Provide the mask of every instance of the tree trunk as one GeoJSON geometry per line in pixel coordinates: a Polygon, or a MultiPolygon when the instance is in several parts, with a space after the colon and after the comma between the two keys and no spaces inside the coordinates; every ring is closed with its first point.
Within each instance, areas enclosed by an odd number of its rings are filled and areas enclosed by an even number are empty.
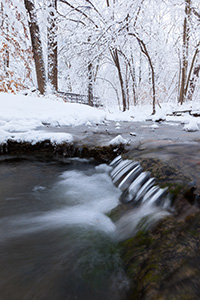
{"type": "Polygon", "coordinates": [[[121,68],[119,60],[118,51],[117,49],[113,49],[115,50],[111,50],[111,54],[114,62],[117,69],[120,83],[122,95],[123,112],[126,111],[127,107],[127,102],[125,90],[124,83],[122,75],[121,68]]]}
{"type": "Polygon", "coordinates": [[[6,33],[6,39],[7,43],[5,45],[3,55],[3,62],[4,70],[7,77],[8,75],[8,70],[10,63],[10,56],[8,46],[8,35],[9,37],[8,22],[9,22],[7,14],[4,14],[4,10],[3,3],[1,3],[0,13],[1,19],[1,27],[4,28],[4,29],[6,33]]]}
{"type": "Polygon", "coordinates": [[[29,25],[31,40],[32,44],[32,48],[35,65],[36,73],[38,88],[41,94],[45,94],[45,82],[46,84],[45,75],[45,69],[42,51],[42,46],[41,41],[39,28],[37,18],[35,6],[33,0],[24,0],[25,7],[28,13],[29,17],[29,22],[28,20],[29,25]]]}
{"type": "Polygon", "coordinates": [[[193,56],[193,57],[190,68],[188,75],[186,86],[185,91],[185,95],[187,95],[188,90],[190,82],[191,83],[195,78],[194,74],[195,72],[194,67],[196,58],[198,55],[199,51],[198,46],[199,48],[200,42],[197,46],[197,47],[193,56]],[[193,77],[191,80],[191,76],[193,70],[193,77]]]}
{"type": "Polygon", "coordinates": [[[152,114],[153,116],[156,112],[155,106],[156,102],[156,97],[155,80],[155,73],[152,61],[146,46],[144,42],[135,34],[134,33],[130,33],[128,34],[134,36],[137,40],[139,44],[141,51],[147,58],[149,63],[149,65],[151,72],[152,88],[152,96],[153,100],[152,107],[153,109],[152,114]]]}
{"type": "Polygon", "coordinates": [[[126,64],[126,76],[125,83],[126,89],[127,103],[127,107],[128,111],[130,107],[130,103],[129,90],[129,72],[128,71],[129,67],[127,63],[126,64]]]}
{"type": "Polygon", "coordinates": [[[48,63],[48,81],[52,89],[52,90],[57,91],[58,89],[58,71],[57,50],[57,31],[56,18],[57,0],[49,0],[48,4],[48,8],[47,29],[47,43],[48,63]]]}
{"type": "Polygon", "coordinates": [[[182,105],[184,101],[186,96],[186,90],[187,76],[188,62],[188,58],[189,40],[189,29],[188,20],[190,16],[191,12],[191,0],[185,0],[185,15],[183,29],[183,46],[182,61],[181,74],[180,91],[178,101],[182,105]]]}
{"type": "MultiPolygon", "coordinates": [[[[88,67],[88,105],[93,106],[93,85],[94,81],[93,70],[93,65],[90,59],[90,55],[89,54],[88,67]]],[[[90,35],[88,38],[88,44],[90,43],[91,39],[90,35]]]]}
{"type": "Polygon", "coordinates": [[[88,105],[93,106],[93,80],[92,67],[93,67],[91,62],[90,64],[89,62],[88,67],[88,105]]]}
{"type": "Polygon", "coordinates": [[[200,64],[198,64],[194,69],[192,78],[189,85],[188,98],[188,100],[192,100],[193,95],[196,87],[196,83],[199,77],[200,71],[200,64]]]}

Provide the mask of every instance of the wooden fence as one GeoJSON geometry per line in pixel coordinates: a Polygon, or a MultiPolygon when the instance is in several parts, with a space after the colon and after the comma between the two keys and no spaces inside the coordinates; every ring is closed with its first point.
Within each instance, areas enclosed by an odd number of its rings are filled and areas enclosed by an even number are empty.
{"type": "MultiPolygon", "coordinates": [[[[78,94],[74,93],[70,93],[66,92],[58,91],[58,95],[62,96],[65,100],[70,102],[71,103],[77,103],[84,104],[88,105],[88,96],[86,95],[78,94]]],[[[98,107],[102,106],[100,102],[100,99],[97,97],[93,97],[93,105],[94,107],[98,107]]]]}

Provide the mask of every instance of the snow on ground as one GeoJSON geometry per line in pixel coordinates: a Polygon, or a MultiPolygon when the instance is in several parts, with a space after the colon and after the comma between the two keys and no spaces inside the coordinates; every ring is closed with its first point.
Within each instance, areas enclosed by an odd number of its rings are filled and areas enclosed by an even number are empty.
{"type": "Polygon", "coordinates": [[[183,129],[186,131],[191,132],[199,131],[199,127],[197,123],[198,122],[192,121],[188,122],[190,123],[185,124],[183,129]]]}
{"type": "Polygon", "coordinates": [[[103,111],[84,105],[68,103],[42,97],[29,97],[21,95],[15,95],[3,93],[0,93],[0,143],[6,142],[6,140],[11,139],[19,141],[28,141],[34,143],[47,139],[49,139],[55,143],[60,143],[64,141],[72,142],[73,138],[70,134],[64,133],[53,133],[53,134],[45,132],[42,128],[46,125],[58,127],[61,126],[69,126],[84,125],[89,122],[90,125],[103,122],[105,118],[105,114],[103,111]]]}
{"type": "Polygon", "coordinates": [[[115,145],[124,144],[128,144],[128,140],[123,138],[121,135],[117,135],[116,137],[109,142],[109,145],[115,145]]]}
{"type": "MultiPolygon", "coordinates": [[[[147,105],[132,107],[129,111],[121,112],[118,108],[110,110],[93,108],[85,105],[64,102],[60,99],[55,97],[35,97],[20,95],[21,94],[16,95],[4,93],[0,93],[0,144],[5,143],[9,138],[18,141],[27,141],[33,143],[48,139],[50,139],[52,143],[73,142],[73,137],[70,133],[52,132],[45,132],[45,126],[55,127],[85,125],[91,127],[97,124],[106,123],[108,121],[114,121],[116,124],[116,128],[120,128],[120,122],[126,121],[133,122],[143,122],[147,120],[155,121],[160,119],[168,121],[177,121],[185,125],[183,126],[183,130],[190,131],[195,131],[199,130],[200,118],[194,118],[187,112],[181,116],[171,116],[172,111],[181,111],[190,109],[199,111],[200,109],[199,103],[192,102],[193,107],[191,107],[191,103],[187,103],[181,106],[175,105],[171,103],[163,104],[161,108],[156,107],[156,115],[152,116],[152,109],[151,105],[147,105]]],[[[120,138],[116,136],[115,140],[110,141],[111,144],[117,142],[123,142],[120,138]]],[[[157,128],[157,125],[153,125],[152,129],[157,128]]]]}

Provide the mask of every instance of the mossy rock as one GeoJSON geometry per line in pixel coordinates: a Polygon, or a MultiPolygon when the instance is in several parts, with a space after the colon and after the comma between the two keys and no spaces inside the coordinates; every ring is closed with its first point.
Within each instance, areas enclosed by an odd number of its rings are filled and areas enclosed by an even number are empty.
{"type": "Polygon", "coordinates": [[[139,160],[142,167],[146,170],[151,172],[152,177],[155,177],[158,182],[164,184],[165,182],[169,183],[170,182],[175,182],[180,184],[192,181],[192,178],[182,173],[182,172],[172,165],[158,159],[152,158],[140,158],[139,160]]]}
{"type": "Polygon", "coordinates": [[[130,279],[130,290],[127,299],[144,299],[152,300],[161,299],[165,300],[200,299],[200,213],[198,210],[196,213],[187,217],[183,220],[178,220],[171,216],[166,218],[161,221],[150,231],[140,231],[133,237],[121,243],[122,251],[122,256],[126,271],[130,279]]]}

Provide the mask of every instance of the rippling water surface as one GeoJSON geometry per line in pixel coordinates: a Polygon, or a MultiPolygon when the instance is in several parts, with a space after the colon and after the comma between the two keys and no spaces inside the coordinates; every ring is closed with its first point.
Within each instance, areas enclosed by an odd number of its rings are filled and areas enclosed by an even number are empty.
{"type": "Polygon", "coordinates": [[[127,286],[127,281],[122,270],[116,236],[116,226],[106,214],[113,208],[118,205],[119,191],[113,184],[107,171],[107,165],[97,165],[92,161],[74,159],[61,161],[47,161],[3,156],[0,161],[0,292],[0,300],[30,300],[35,299],[40,300],[68,300],[123,299],[123,292],[127,286]]]}

